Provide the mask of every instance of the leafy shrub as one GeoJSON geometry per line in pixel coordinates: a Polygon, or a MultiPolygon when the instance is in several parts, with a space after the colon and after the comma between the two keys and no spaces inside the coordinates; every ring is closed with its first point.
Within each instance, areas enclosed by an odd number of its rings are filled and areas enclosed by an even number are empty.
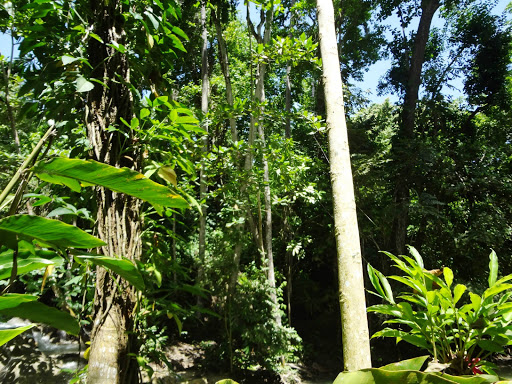
{"type": "Polygon", "coordinates": [[[386,303],[369,307],[368,311],[391,316],[384,324],[398,324],[398,328],[387,327],[375,333],[372,337],[394,337],[398,342],[402,340],[428,351],[433,357],[433,362],[441,364],[450,371],[458,374],[469,373],[475,374],[484,372],[493,373],[493,365],[485,360],[493,353],[503,352],[504,346],[512,344],[512,303],[510,299],[512,295],[512,284],[506,283],[512,279],[512,275],[508,275],[498,280],[498,258],[493,250],[490,255],[488,287],[481,295],[471,292],[462,284],[453,285],[453,271],[446,267],[442,270],[428,271],[424,268],[423,259],[415,248],[409,247],[412,257],[404,256],[397,256],[384,252],[402,272],[403,276],[388,276],[409,288],[399,293],[396,301],[388,278],[368,264],[368,271],[371,282],[376,291],[372,293],[382,298],[386,303]]]}
{"type": "MultiPolygon", "coordinates": [[[[272,302],[270,298],[270,287],[264,273],[253,265],[240,275],[231,313],[234,350],[234,364],[240,368],[248,369],[260,366],[266,369],[276,371],[280,370],[279,363],[280,357],[284,357],[288,361],[293,361],[301,349],[301,339],[293,328],[278,324],[275,319],[275,311],[279,310],[272,302]]],[[[278,288],[278,298],[281,293],[278,288]]]]}

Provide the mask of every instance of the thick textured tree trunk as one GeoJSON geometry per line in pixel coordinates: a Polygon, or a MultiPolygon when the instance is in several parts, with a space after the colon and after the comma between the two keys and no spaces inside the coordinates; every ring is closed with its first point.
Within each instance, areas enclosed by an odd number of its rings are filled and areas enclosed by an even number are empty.
{"type": "MultiPolygon", "coordinates": [[[[199,234],[199,256],[198,283],[201,287],[204,274],[204,266],[206,247],[206,223],[207,209],[206,205],[203,201],[207,193],[205,162],[204,158],[208,149],[208,120],[207,116],[208,112],[209,87],[208,66],[208,34],[206,24],[206,5],[204,1],[201,4],[201,19],[202,37],[203,43],[201,55],[202,62],[201,71],[202,82],[201,109],[203,116],[203,128],[207,131],[203,139],[203,158],[201,162],[200,177],[200,192],[201,210],[199,234]]],[[[198,305],[201,304],[201,299],[198,295],[198,305]]]]}
{"type": "MultiPolygon", "coordinates": [[[[92,76],[104,82],[106,86],[95,85],[88,95],[86,113],[86,120],[88,136],[92,146],[92,159],[117,167],[127,167],[138,171],[142,168],[140,154],[134,149],[132,131],[126,137],[115,131],[107,131],[108,127],[114,126],[125,130],[120,118],[130,121],[133,116],[132,108],[133,104],[132,96],[126,84],[130,84],[130,73],[127,58],[114,49],[91,38],[88,50],[89,61],[95,70],[92,76]]],[[[136,301],[134,288],[120,278],[115,278],[103,268],[98,268],[93,313],[94,317],[87,384],[129,384],[138,382],[138,364],[128,353],[138,353],[133,336],[133,313],[136,301]]],[[[98,208],[97,219],[98,236],[108,244],[99,251],[108,256],[126,257],[131,260],[140,259],[141,247],[140,203],[138,199],[97,187],[96,194],[98,208]]],[[[90,0],[92,17],[95,22],[93,31],[106,42],[124,44],[125,36],[122,23],[122,4],[120,0],[102,1],[90,0]]]]}
{"type": "Polygon", "coordinates": [[[410,202],[410,192],[415,164],[414,155],[416,151],[414,147],[416,108],[421,80],[422,67],[425,57],[425,50],[433,17],[440,5],[439,0],[424,0],[421,4],[422,13],[415,38],[409,69],[404,100],[400,130],[393,144],[395,161],[398,166],[395,182],[394,202],[397,210],[393,222],[394,251],[398,254],[403,254],[405,250],[410,202]]]}
{"type": "Polygon", "coordinates": [[[338,259],[339,295],[343,344],[344,369],[350,371],[371,367],[369,336],[366,312],[362,262],[350,159],[342,89],[342,85],[334,24],[334,14],[332,0],[317,0],[318,21],[323,70],[323,78],[326,107],[326,121],[329,132],[329,150],[334,208],[335,231],[338,259]]]}

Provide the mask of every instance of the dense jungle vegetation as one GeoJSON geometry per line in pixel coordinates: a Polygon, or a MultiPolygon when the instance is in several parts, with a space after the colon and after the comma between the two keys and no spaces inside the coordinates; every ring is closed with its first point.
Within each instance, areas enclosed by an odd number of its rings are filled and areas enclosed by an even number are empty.
{"type": "MultiPolygon", "coordinates": [[[[173,370],[165,351],[182,340],[200,347],[207,357],[199,370],[221,372],[242,382],[255,372],[291,382],[298,381],[300,368],[315,377],[347,370],[386,376],[389,382],[404,382],[403,372],[373,371],[368,368],[427,354],[431,356],[430,370],[456,375],[494,373],[493,357],[512,345],[512,275],[512,93],[511,72],[512,38],[508,5],[491,0],[334,0],[249,0],[245,3],[223,0],[184,1],[164,0],[14,0],[0,2],[0,28],[3,44],[0,61],[0,314],[2,322],[14,317],[30,320],[30,325],[0,331],[0,345],[41,323],[66,331],[83,342],[88,365],[75,372],[73,382],[130,384],[151,378],[156,363],[173,370]],[[379,103],[358,85],[368,72],[380,75],[379,93],[391,98],[379,103]],[[363,326],[367,306],[369,332],[350,328],[363,326]],[[332,28],[333,44],[326,45],[332,28]]],[[[403,365],[418,372],[425,359],[403,365]]],[[[483,375],[478,383],[495,381],[483,375]]]]}

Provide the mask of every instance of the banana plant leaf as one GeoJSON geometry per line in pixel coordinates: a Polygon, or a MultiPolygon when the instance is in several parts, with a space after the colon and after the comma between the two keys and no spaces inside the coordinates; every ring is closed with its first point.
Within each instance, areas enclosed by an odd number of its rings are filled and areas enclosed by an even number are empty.
{"type": "Polygon", "coordinates": [[[77,254],[74,255],[76,261],[85,260],[89,261],[95,265],[98,265],[108,269],[118,274],[130,283],[136,288],[140,290],[144,290],[145,286],[142,276],[137,267],[130,260],[123,258],[117,258],[99,255],[87,254],[77,254]]]}
{"type": "Polygon", "coordinates": [[[189,205],[185,199],[174,193],[168,188],[149,179],[137,172],[127,168],[118,168],[91,160],[74,159],[64,158],[55,158],[45,162],[40,162],[36,164],[32,170],[40,179],[51,183],[65,185],[75,191],[79,192],[81,187],[92,186],[101,186],[116,192],[127,194],[136,197],[149,203],[161,214],[163,211],[163,207],[178,208],[188,208],[189,205]]]}
{"type": "MultiPolygon", "coordinates": [[[[50,265],[61,266],[65,260],[55,252],[43,250],[35,250],[35,254],[34,254],[27,250],[20,250],[17,259],[17,275],[21,275],[34,270],[45,268],[50,265]]],[[[7,251],[0,253],[0,280],[8,278],[11,276],[14,250],[7,250],[7,251]]]]}
{"type": "Polygon", "coordinates": [[[55,328],[63,330],[72,335],[78,335],[79,329],[79,325],[76,319],[69,314],[52,307],[50,307],[38,301],[26,301],[14,307],[0,309],[0,315],[3,315],[11,317],[17,317],[37,323],[43,323],[51,326],[55,328]]]}
{"type": "Polygon", "coordinates": [[[4,245],[12,249],[16,249],[19,238],[31,241],[34,239],[48,246],[60,248],[93,248],[105,245],[103,241],[87,233],[76,227],[57,220],[49,219],[37,216],[27,215],[14,215],[0,219],[0,246],[4,245]]]}
{"type": "Polygon", "coordinates": [[[4,330],[0,330],[0,346],[1,346],[20,334],[30,329],[35,325],[31,324],[26,326],[17,328],[4,330]]]}

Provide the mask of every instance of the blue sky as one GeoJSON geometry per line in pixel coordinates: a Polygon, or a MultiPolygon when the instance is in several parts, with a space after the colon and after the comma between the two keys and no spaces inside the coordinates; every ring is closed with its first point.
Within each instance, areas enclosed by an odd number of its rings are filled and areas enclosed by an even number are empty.
{"type": "MultiPolygon", "coordinates": [[[[364,91],[367,91],[370,99],[374,102],[381,102],[388,97],[393,101],[397,101],[396,97],[392,97],[387,95],[381,96],[377,96],[377,85],[379,80],[386,72],[390,67],[390,60],[381,60],[369,67],[364,77],[364,81],[360,82],[356,82],[356,85],[364,91]]],[[[0,34],[0,54],[9,58],[11,50],[11,41],[10,36],[4,34],[0,34]]],[[[499,0],[494,10],[495,14],[502,14],[509,3],[510,0],[499,0]]],[[[457,96],[460,94],[462,83],[456,80],[451,84],[455,86],[456,90],[450,91],[452,95],[457,96]]],[[[443,23],[438,17],[435,17],[433,25],[438,27],[442,27],[443,23]]],[[[396,25],[397,21],[390,18],[387,24],[396,25]]],[[[245,18],[245,8],[242,4],[240,8],[243,14],[241,16],[245,18]]],[[[15,50],[15,57],[17,54],[17,50],[15,50]]]]}

